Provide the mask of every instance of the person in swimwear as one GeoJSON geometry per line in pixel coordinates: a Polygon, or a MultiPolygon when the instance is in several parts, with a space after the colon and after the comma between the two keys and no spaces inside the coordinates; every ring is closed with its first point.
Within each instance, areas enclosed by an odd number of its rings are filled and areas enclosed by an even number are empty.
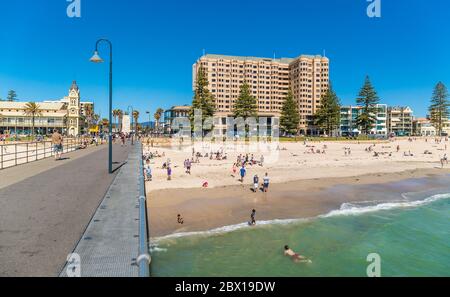
{"type": "Polygon", "coordinates": [[[291,249],[290,249],[288,245],[287,244],[284,248],[284,255],[287,256],[291,257],[291,258],[294,262],[305,261],[310,261],[307,258],[296,253],[291,249]]]}

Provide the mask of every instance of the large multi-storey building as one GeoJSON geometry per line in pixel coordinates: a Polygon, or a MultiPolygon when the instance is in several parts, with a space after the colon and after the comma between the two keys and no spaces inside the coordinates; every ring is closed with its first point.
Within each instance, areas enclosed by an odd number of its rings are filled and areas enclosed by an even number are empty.
{"type": "Polygon", "coordinates": [[[309,56],[303,55],[297,58],[281,58],[277,59],[250,57],[215,55],[208,54],[201,57],[193,66],[193,86],[194,90],[199,67],[204,69],[208,79],[210,92],[215,96],[217,124],[225,129],[226,117],[232,116],[234,105],[239,96],[240,87],[245,82],[249,84],[252,95],[256,98],[258,107],[258,116],[271,118],[280,116],[283,103],[290,88],[298,105],[301,120],[300,125],[300,132],[304,134],[312,133],[313,129],[312,117],[320,106],[320,100],[323,93],[328,89],[329,81],[329,59],[321,56],[309,56]]]}
{"type": "MultiPolygon", "coordinates": [[[[363,129],[357,125],[356,120],[358,116],[362,111],[362,106],[341,106],[340,127],[340,133],[342,136],[359,135],[363,129]]],[[[376,106],[377,110],[375,115],[376,121],[373,125],[369,132],[372,135],[386,136],[388,132],[387,127],[387,105],[383,104],[377,104],[376,106]]]]}
{"type": "Polygon", "coordinates": [[[319,56],[301,56],[293,60],[289,66],[291,87],[293,92],[294,98],[298,104],[300,115],[300,128],[304,134],[308,134],[308,128],[312,134],[315,129],[316,131],[313,121],[313,116],[321,106],[321,97],[329,89],[329,62],[328,58],[319,56]]]}
{"type": "MultiPolygon", "coordinates": [[[[80,90],[74,80],[69,90],[69,94],[60,100],[50,101],[36,102],[41,113],[35,119],[35,133],[44,134],[49,134],[56,129],[68,135],[75,136],[79,135],[83,133],[84,123],[83,119],[86,115],[87,105],[92,111],[94,108],[93,102],[81,102],[80,90]]],[[[28,115],[25,112],[27,102],[8,102],[2,101],[0,104],[0,134],[5,134],[24,135],[31,134],[32,126],[32,118],[28,115]]]]}
{"type": "Polygon", "coordinates": [[[413,111],[409,106],[403,107],[388,107],[387,113],[388,117],[388,132],[394,134],[398,136],[411,136],[413,133],[413,111]]]}

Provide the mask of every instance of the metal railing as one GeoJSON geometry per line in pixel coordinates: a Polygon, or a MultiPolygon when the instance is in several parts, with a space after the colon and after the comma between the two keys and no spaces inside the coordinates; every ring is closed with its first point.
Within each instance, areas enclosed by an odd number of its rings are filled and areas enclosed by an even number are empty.
{"type": "Polygon", "coordinates": [[[148,219],[147,211],[146,194],[145,188],[144,169],[143,161],[142,156],[142,143],[137,143],[139,150],[139,254],[137,258],[136,262],[139,268],[139,277],[150,277],[150,269],[151,257],[149,251],[149,244],[148,240],[149,236],[148,219]]]}
{"type": "MultiPolygon", "coordinates": [[[[55,156],[52,141],[42,141],[40,142],[34,142],[7,144],[0,144],[0,170],[40,160],[55,156]]],[[[63,153],[72,152],[80,148],[83,143],[90,145],[90,139],[78,138],[67,138],[63,140],[63,153]]]]}

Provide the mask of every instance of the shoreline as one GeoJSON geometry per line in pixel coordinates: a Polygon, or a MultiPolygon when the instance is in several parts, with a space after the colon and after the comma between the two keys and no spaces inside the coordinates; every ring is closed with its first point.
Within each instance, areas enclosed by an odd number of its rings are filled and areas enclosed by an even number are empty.
{"type": "Polygon", "coordinates": [[[161,237],[177,233],[200,232],[245,223],[249,220],[251,209],[257,209],[256,221],[264,221],[298,219],[317,217],[339,209],[343,203],[367,201],[388,202],[400,199],[402,194],[408,192],[418,192],[446,187],[449,181],[443,181],[450,172],[450,169],[432,169],[418,169],[387,173],[376,173],[366,174],[349,177],[334,177],[296,180],[280,183],[271,183],[269,193],[252,193],[250,183],[241,185],[225,186],[205,189],[191,188],[182,188],[151,191],[148,202],[150,231],[151,238],[161,237]],[[181,214],[184,220],[184,225],[177,224],[177,214],[181,214]]]}

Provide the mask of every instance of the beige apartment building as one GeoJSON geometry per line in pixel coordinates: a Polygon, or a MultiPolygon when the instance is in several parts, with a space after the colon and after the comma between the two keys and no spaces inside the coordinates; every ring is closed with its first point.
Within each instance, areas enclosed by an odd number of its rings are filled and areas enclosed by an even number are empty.
{"type": "Polygon", "coordinates": [[[271,118],[280,116],[284,100],[290,88],[298,105],[301,119],[300,130],[303,134],[312,133],[314,129],[312,117],[320,106],[320,99],[323,93],[329,88],[329,59],[321,56],[309,56],[303,55],[296,58],[280,58],[276,59],[268,58],[233,56],[207,54],[201,57],[193,66],[193,90],[195,87],[198,70],[202,65],[208,79],[210,92],[214,95],[216,102],[216,124],[225,130],[226,117],[232,116],[234,103],[239,97],[240,86],[246,81],[250,86],[252,95],[257,99],[258,111],[258,116],[271,118]]]}
{"type": "Polygon", "coordinates": [[[413,122],[414,118],[413,111],[410,107],[406,106],[397,106],[395,107],[388,107],[387,112],[387,117],[388,129],[389,133],[392,133],[398,136],[409,136],[413,135],[413,122]]]}

